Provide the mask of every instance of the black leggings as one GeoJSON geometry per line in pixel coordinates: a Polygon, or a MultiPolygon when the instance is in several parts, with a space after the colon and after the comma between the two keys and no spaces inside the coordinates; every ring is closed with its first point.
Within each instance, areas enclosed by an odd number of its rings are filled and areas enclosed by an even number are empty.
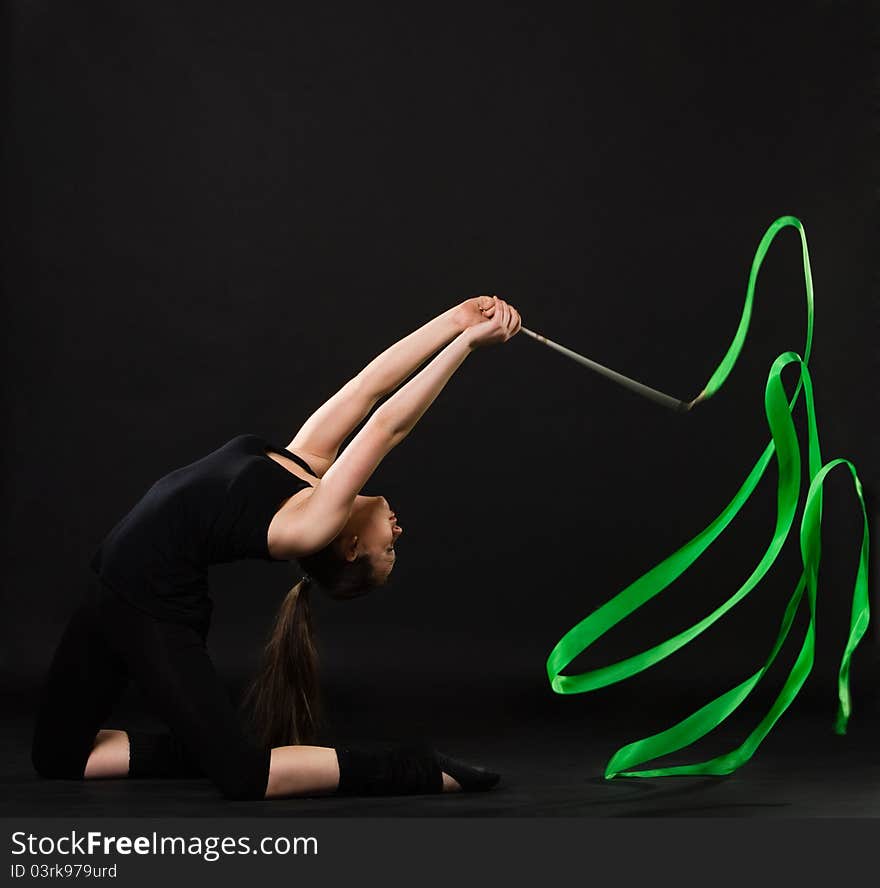
{"type": "Polygon", "coordinates": [[[196,627],[160,620],[132,606],[101,583],[72,616],[53,657],[36,720],[31,756],[36,771],[47,778],[82,778],[97,733],[130,680],[134,681],[171,730],[167,735],[128,730],[130,746],[130,777],[207,775],[228,799],[264,799],[269,773],[270,749],[257,743],[248,734],[209,657],[205,644],[207,625],[196,627]]]}

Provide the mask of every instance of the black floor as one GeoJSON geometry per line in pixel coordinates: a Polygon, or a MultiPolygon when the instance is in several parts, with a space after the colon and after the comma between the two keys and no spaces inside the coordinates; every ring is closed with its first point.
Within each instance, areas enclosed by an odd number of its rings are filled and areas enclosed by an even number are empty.
{"type": "MultiPolygon", "coordinates": [[[[226,802],[206,780],[138,780],[56,781],[40,779],[30,768],[29,737],[33,692],[11,694],[0,740],[0,816],[135,816],[520,817],[524,816],[677,817],[871,817],[880,815],[880,710],[875,699],[861,699],[845,736],[833,734],[833,689],[811,694],[805,689],[746,765],[733,775],[719,778],[603,779],[604,765],[618,747],[666,727],[710,698],[705,691],[641,685],[574,697],[558,697],[543,687],[500,682],[489,691],[455,678],[427,690],[398,689],[391,695],[338,690],[328,696],[335,736],[387,742],[405,734],[429,738],[438,749],[502,772],[502,783],[489,793],[375,798],[300,798],[255,802],[226,802]]],[[[736,716],[697,746],[659,765],[702,760],[739,744],[764,712],[759,706],[736,716]]],[[[107,726],[150,725],[133,691],[107,726]]]]}

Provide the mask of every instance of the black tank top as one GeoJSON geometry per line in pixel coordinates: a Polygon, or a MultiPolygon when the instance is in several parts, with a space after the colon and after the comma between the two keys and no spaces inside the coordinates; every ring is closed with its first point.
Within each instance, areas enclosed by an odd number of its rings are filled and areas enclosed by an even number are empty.
{"type": "Polygon", "coordinates": [[[106,586],[140,609],[162,619],[206,626],[213,606],[208,592],[207,565],[252,558],[276,561],[268,551],[267,529],[283,500],[310,485],[267,456],[266,449],[286,455],[310,473],[316,474],[301,457],[254,434],[241,434],[196,461],[168,473],[153,484],[104,539],[89,561],[92,569],[106,586]]]}

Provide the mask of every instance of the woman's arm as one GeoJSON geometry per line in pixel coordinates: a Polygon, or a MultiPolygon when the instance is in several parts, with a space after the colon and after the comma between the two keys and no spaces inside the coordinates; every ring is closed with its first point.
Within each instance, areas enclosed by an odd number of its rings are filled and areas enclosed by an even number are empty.
{"type": "Polygon", "coordinates": [[[365,390],[376,399],[382,398],[394,390],[440,348],[448,343],[467,328],[484,320],[481,309],[487,309],[494,304],[491,297],[483,296],[471,299],[444,312],[392,345],[366,365],[359,375],[365,390]]]}
{"type": "Polygon", "coordinates": [[[328,470],[314,491],[301,507],[290,514],[280,532],[283,557],[294,558],[323,548],[337,535],[349,518],[354,499],[388,452],[406,437],[468,355],[477,347],[506,341],[518,332],[521,325],[519,313],[501,300],[495,299],[491,318],[466,329],[433,358],[429,364],[377,409],[328,470]]]}
{"type": "Polygon", "coordinates": [[[482,311],[494,305],[492,297],[483,296],[470,299],[444,312],[394,344],[375,358],[311,415],[288,445],[288,449],[302,455],[321,477],[334,461],[342,443],[382,397],[392,391],[442,346],[469,327],[484,320],[482,311]]]}

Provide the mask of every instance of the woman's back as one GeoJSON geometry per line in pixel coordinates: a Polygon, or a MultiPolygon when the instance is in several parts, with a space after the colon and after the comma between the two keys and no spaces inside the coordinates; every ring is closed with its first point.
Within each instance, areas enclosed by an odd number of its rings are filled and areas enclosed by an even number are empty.
{"type": "Polygon", "coordinates": [[[104,539],[89,561],[93,570],[106,585],[138,607],[154,616],[179,622],[205,624],[213,607],[208,594],[207,566],[247,558],[274,560],[269,552],[267,538],[268,525],[284,499],[310,485],[267,456],[267,449],[283,453],[309,472],[315,474],[301,458],[255,434],[241,434],[192,463],[172,471],[156,481],[104,539]]]}

